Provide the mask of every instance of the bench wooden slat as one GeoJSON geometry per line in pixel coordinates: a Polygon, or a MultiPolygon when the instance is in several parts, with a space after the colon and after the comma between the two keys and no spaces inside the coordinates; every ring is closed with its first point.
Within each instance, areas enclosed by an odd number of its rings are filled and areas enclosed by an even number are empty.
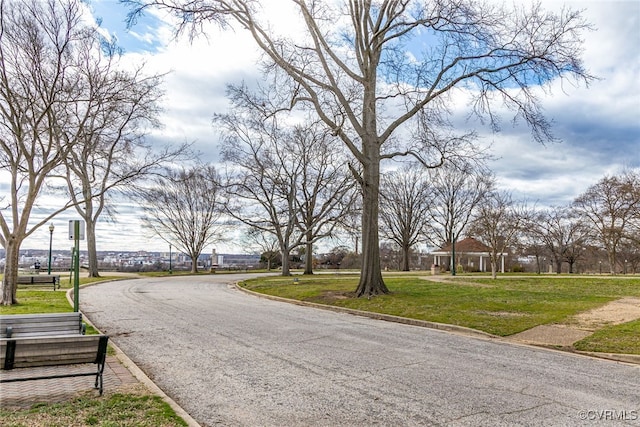
{"type": "Polygon", "coordinates": [[[54,292],[60,285],[60,275],[17,275],[17,285],[31,286],[29,285],[38,286],[48,284],[52,284],[54,292]]]}
{"type": "Polygon", "coordinates": [[[18,349],[20,355],[14,359],[14,367],[41,366],[63,364],[86,363],[93,363],[96,358],[97,347],[94,341],[86,343],[56,341],[52,343],[47,343],[39,339],[32,343],[20,342],[16,343],[22,347],[18,349]]]}
{"type": "Polygon", "coordinates": [[[58,335],[74,335],[83,334],[84,329],[84,325],[82,321],[82,314],[78,312],[72,312],[68,313],[35,314],[23,315],[0,315],[0,338],[7,338],[10,332],[12,337],[16,338],[20,337],[58,335]]]}
{"type": "Polygon", "coordinates": [[[20,275],[16,277],[19,284],[40,283],[51,283],[58,280],[59,276],[47,275],[20,275]]]}
{"type": "Polygon", "coordinates": [[[13,367],[18,368],[33,366],[46,366],[62,364],[95,363],[98,352],[98,346],[101,335],[80,335],[76,336],[59,336],[32,338],[13,338],[0,340],[0,368],[5,366],[6,348],[8,341],[14,341],[16,346],[13,367]]]}

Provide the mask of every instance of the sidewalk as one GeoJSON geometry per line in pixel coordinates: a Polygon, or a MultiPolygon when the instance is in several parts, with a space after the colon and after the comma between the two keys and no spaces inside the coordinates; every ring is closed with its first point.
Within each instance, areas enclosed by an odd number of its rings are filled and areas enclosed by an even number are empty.
{"type": "MultiPolygon", "coordinates": [[[[64,378],[5,383],[0,385],[0,407],[7,408],[12,407],[27,408],[37,403],[54,403],[68,400],[79,393],[92,393],[97,397],[99,392],[93,388],[95,377],[91,376],[64,378]]],[[[116,392],[123,387],[140,383],[130,371],[114,356],[108,356],[103,375],[103,384],[104,394],[110,394],[116,392]]],[[[49,375],[61,372],[69,372],[76,368],[72,366],[53,366],[49,367],[29,368],[29,375],[49,375]]],[[[18,371],[0,371],[0,376],[4,378],[16,375],[18,371]]]]}

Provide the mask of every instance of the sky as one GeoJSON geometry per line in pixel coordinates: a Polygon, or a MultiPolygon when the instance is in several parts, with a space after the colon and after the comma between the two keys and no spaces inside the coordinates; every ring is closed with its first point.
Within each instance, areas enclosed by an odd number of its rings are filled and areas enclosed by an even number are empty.
{"type": "MultiPolygon", "coordinates": [[[[566,205],[604,176],[619,174],[623,168],[640,168],[640,0],[614,1],[549,1],[541,2],[546,9],[557,10],[564,5],[574,9],[584,9],[584,15],[596,30],[584,34],[584,61],[589,72],[599,78],[587,87],[553,84],[552,89],[543,99],[546,117],[553,121],[553,132],[562,142],[543,145],[534,142],[527,127],[504,124],[500,133],[494,134],[485,128],[478,128],[482,143],[489,143],[495,159],[489,163],[500,187],[541,206],[566,205]]],[[[168,73],[164,80],[162,128],[153,131],[148,137],[152,143],[193,142],[205,160],[216,162],[219,158],[218,133],[212,126],[212,115],[227,111],[226,85],[254,81],[259,78],[256,65],[259,53],[248,35],[242,32],[224,31],[216,27],[209,28],[207,39],[190,40],[186,37],[175,38],[168,18],[161,13],[146,15],[128,30],[125,24],[127,8],[116,0],[87,0],[93,17],[107,36],[116,39],[123,52],[123,61],[133,64],[143,62],[149,72],[168,73]]],[[[116,218],[98,223],[98,250],[136,250],[167,251],[168,244],[150,236],[141,226],[135,203],[119,204],[116,218]]],[[[67,220],[77,218],[72,211],[55,219],[54,246],[68,247],[67,220]]],[[[49,231],[45,226],[24,242],[22,248],[47,248],[49,243],[49,231]]],[[[270,10],[273,24],[295,29],[295,20],[275,7],[270,10]]],[[[231,242],[218,244],[217,252],[243,252],[245,248],[231,242]]],[[[453,105],[454,110],[464,111],[466,105],[453,105]]]]}

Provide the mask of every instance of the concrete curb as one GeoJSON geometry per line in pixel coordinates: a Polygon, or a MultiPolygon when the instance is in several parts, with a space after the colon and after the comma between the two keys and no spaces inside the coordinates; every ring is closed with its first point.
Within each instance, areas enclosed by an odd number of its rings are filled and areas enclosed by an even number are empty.
{"type": "MultiPolygon", "coordinates": [[[[201,425],[194,419],[180,406],[161,389],[112,341],[109,341],[109,345],[115,350],[116,356],[121,364],[129,370],[135,378],[147,387],[150,391],[158,396],[172,408],[176,414],[186,422],[189,427],[201,427],[201,425]]],[[[133,278],[124,278],[102,281],[98,281],[81,286],[81,288],[88,287],[97,284],[101,284],[113,281],[126,280],[130,280],[133,278]]],[[[73,299],[72,297],[74,289],[72,288],[67,291],[66,296],[69,303],[73,306],[73,299]]],[[[87,316],[82,313],[85,321],[94,328],[99,331],[99,330],[90,320],[87,316]]]]}
{"type": "Polygon", "coordinates": [[[603,359],[632,364],[640,365],[640,355],[575,351],[568,351],[518,340],[515,340],[508,337],[503,337],[466,327],[414,319],[405,318],[398,316],[369,312],[347,308],[320,304],[290,299],[256,292],[242,287],[234,283],[235,288],[245,293],[258,297],[297,305],[350,314],[375,319],[440,330],[453,333],[487,339],[495,339],[503,342],[514,343],[521,345],[528,345],[539,348],[596,358],[603,359]]]}
{"type": "Polygon", "coordinates": [[[632,364],[640,365],[640,355],[628,354],[604,353],[596,352],[576,351],[577,354],[579,354],[597,358],[601,358],[610,360],[632,364]]]}

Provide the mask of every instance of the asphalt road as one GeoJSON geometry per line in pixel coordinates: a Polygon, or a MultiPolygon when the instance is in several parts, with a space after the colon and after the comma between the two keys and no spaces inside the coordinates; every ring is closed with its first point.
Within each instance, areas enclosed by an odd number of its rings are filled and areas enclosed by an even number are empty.
{"type": "Polygon", "coordinates": [[[425,328],[403,325],[263,299],[242,293],[229,285],[243,276],[217,274],[213,276],[153,278],[104,283],[80,290],[81,310],[129,356],[159,386],[203,426],[485,426],[640,425],[640,367],[488,339],[474,338],[425,328]]]}

